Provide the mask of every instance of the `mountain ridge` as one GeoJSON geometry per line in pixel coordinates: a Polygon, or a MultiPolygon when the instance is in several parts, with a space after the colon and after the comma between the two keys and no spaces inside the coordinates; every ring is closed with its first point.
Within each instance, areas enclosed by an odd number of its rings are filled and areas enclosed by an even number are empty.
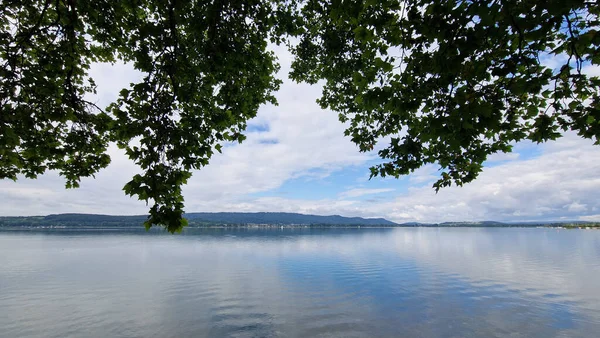
{"type": "MultiPolygon", "coordinates": [[[[346,217],[339,215],[329,215],[325,216],[308,214],[280,212],[194,212],[183,215],[188,219],[189,227],[240,226],[283,226],[292,227],[303,226],[326,227],[357,227],[361,226],[382,227],[532,227],[540,226],[553,227],[599,227],[600,223],[581,221],[537,221],[509,222],[487,221],[454,221],[435,223],[407,222],[403,223],[396,223],[383,218],[346,217]]],[[[73,213],[62,213],[43,216],[0,216],[0,228],[21,227],[42,228],[46,227],[71,228],[83,227],[96,228],[142,227],[147,215],[116,215],[73,213]]]]}
{"type": "MultiPolygon", "coordinates": [[[[239,225],[264,224],[275,225],[364,225],[398,226],[398,224],[382,218],[345,217],[338,215],[330,215],[326,216],[295,213],[272,212],[194,212],[183,214],[191,226],[196,225],[226,224],[239,225]]],[[[72,213],[62,213],[43,216],[22,216],[0,217],[0,225],[20,224],[27,223],[31,225],[73,225],[92,226],[96,225],[115,226],[120,224],[141,225],[146,219],[147,215],[115,215],[72,213]]]]}

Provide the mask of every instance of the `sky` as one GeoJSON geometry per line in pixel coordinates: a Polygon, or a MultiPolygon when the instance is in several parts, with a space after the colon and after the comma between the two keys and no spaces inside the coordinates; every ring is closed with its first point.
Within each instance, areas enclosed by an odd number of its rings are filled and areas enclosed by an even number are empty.
{"type": "MultiPolygon", "coordinates": [[[[291,57],[284,49],[275,49],[282,66],[279,75],[284,82],[277,95],[279,106],[265,105],[259,111],[257,117],[249,121],[246,140],[241,144],[227,145],[221,154],[214,155],[208,166],[196,172],[184,188],[186,212],[257,212],[262,211],[369,217],[383,217],[394,222],[495,221],[516,221],[575,220],[600,221],[600,147],[573,134],[567,134],[557,141],[538,145],[528,142],[517,143],[511,154],[497,154],[489,158],[483,171],[475,181],[462,187],[443,188],[437,195],[431,186],[438,176],[438,168],[432,165],[423,167],[410,175],[399,178],[369,178],[369,167],[378,162],[377,153],[361,153],[344,133],[345,126],[337,120],[337,113],[321,109],[315,102],[322,89],[317,85],[297,84],[287,79],[291,57]]],[[[55,172],[49,172],[35,180],[0,181],[0,216],[24,216],[63,213],[87,213],[121,215],[145,214],[149,207],[144,202],[124,195],[122,188],[138,170],[117,147],[110,147],[112,164],[92,178],[84,178],[79,189],[64,189],[64,180],[55,172]]],[[[114,100],[121,89],[141,77],[130,65],[95,64],[90,72],[98,85],[97,103],[104,106],[114,100]]],[[[587,67],[586,72],[600,75],[598,68],[587,67]]]]}

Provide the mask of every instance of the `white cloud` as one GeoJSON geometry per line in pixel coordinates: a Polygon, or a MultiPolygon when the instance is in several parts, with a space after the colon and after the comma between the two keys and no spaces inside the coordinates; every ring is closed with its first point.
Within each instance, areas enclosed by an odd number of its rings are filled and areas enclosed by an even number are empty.
{"type": "Polygon", "coordinates": [[[320,87],[303,84],[296,84],[286,81],[276,95],[280,105],[276,107],[269,105],[261,109],[254,123],[268,127],[267,131],[249,133],[247,140],[242,144],[224,148],[223,154],[213,157],[210,165],[196,173],[184,190],[188,210],[197,210],[204,201],[219,198],[234,198],[243,194],[265,191],[276,188],[289,179],[304,176],[322,178],[346,166],[361,164],[371,158],[368,154],[359,153],[355,145],[347,138],[343,137],[344,125],[338,121],[337,114],[323,110],[314,102],[320,96],[320,87]],[[276,143],[264,143],[263,140],[276,140],[276,143]]]}
{"type": "Polygon", "coordinates": [[[489,156],[488,157],[486,162],[489,163],[494,163],[501,162],[518,160],[520,156],[520,154],[516,152],[513,152],[509,153],[496,153],[489,156]]]}
{"type": "Polygon", "coordinates": [[[339,194],[340,199],[341,198],[352,198],[373,194],[377,194],[394,191],[395,189],[388,188],[372,189],[360,188],[356,188],[354,189],[347,190],[339,194]]]}
{"type": "Polygon", "coordinates": [[[398,196],[396,200],[383,206],[384,210],[389,209],[386,216],[395,221],[415,221],[429,222],[471,220],[507,220],[511,221],[555,219],[562,217],[577,219],[588,213],[596,213],[600,208],[599,194],[600,188],[600,148],[593,146],[591,141],[581,139],[573,134],[569,134],[555,142],[542,145],[542,155],[526,160],[509,162],[490,168],[486,168],[477,180],[462,187],[454,187],[443,189],[437,194],[429,187],[411,188],[408,193],[398,196]]]}
{"type": "Polygon", "coordinates": [[[566,217],[577,219],[582,213],[600,209],[598,194],[600,190],[600,150],[589,141],[581,139],[575,135],[569,134],[564,139],[542,146],[542,154],[529,160],[513,161],[490,168],[486,168],[477,180],[462,187],[454,187],[443,189],[436,195],[429,187],[411,189],[408,193],[400,196],[386,207],[393,209],[386,215],[395,221],[410,221],[414,220],[427,222],[467,220],[539,220],[566,217]]]}
{"type": "Polygon", "coordinates": [[[409,176],[409,180],[411,183],[416,185],[425,184],[429,186],[435,181],[439,178],[439,172],[438,166],[432,164],[428,164],[416,170],[409,176]]]}
{"type": "Polygon", "coordinates": [[[588,215],[579,217],[580,220],[585,221],[596,222],[600,222],[600,214],[596,214],[592,215],[588,215]]]}
{"type": "Polygon", "coordinates": [[[586,74],[590,76],[596,76],[596,77],[600,76],[600,67],[596,65],[590,65],[583,67],[582,72],[582,73],[586,74]]]}
{"type": "Polygon", "coordinates": [[[226,199],[215,201],[197,201],[198,209],[220,211],[277,211],[310,213],[323,215],[340,214],[349,216],[384,217],[397,222],[409,222],[413,221],[426,222],[499,220],[504,221],[553,220],[597,220],[600,209],[599,193],[600,189],[600,148],[592,145],[591,141],[581,139],[573,134],[569,134],[555,142],[545,144],[540,147],[541,155],[525,160],[506,162],[493,167],[487,167],[477,180],[462,187],[453,187],[442,189],[437,195],[430,185],[413,186],[393,199],[379,201],[375,203],[364,201],[352,200],[348,194],[342,194],[336,199],[321,199],[317,200],[275,197],[226,199]]]}

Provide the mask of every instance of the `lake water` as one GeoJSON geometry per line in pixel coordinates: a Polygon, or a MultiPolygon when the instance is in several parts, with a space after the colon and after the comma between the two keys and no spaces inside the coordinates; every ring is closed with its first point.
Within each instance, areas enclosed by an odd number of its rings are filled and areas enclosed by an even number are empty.
{"type": "Polygon", "coordinates": [[[128,231],[64,231],[0,232],[0,337],[508,337],[598,337],[600,333],[600,230],[449,228],[399,228],[395,229],[361,229],[189,230],[182,235],[128,231]]]}

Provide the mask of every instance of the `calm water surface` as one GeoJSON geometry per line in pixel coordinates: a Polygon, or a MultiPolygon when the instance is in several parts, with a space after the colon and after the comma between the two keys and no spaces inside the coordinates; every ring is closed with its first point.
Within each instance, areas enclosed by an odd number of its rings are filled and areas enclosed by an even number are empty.
{"type": "Polygon", "coordinates": [[[0,337],[503,337],[598,337],[600,333],[600,231],[541,229],[448,229],[401,228],[397,229],[279,230],[190,230],[178,236],[137,232],[105,231],[0,232],[0,337]]]}

